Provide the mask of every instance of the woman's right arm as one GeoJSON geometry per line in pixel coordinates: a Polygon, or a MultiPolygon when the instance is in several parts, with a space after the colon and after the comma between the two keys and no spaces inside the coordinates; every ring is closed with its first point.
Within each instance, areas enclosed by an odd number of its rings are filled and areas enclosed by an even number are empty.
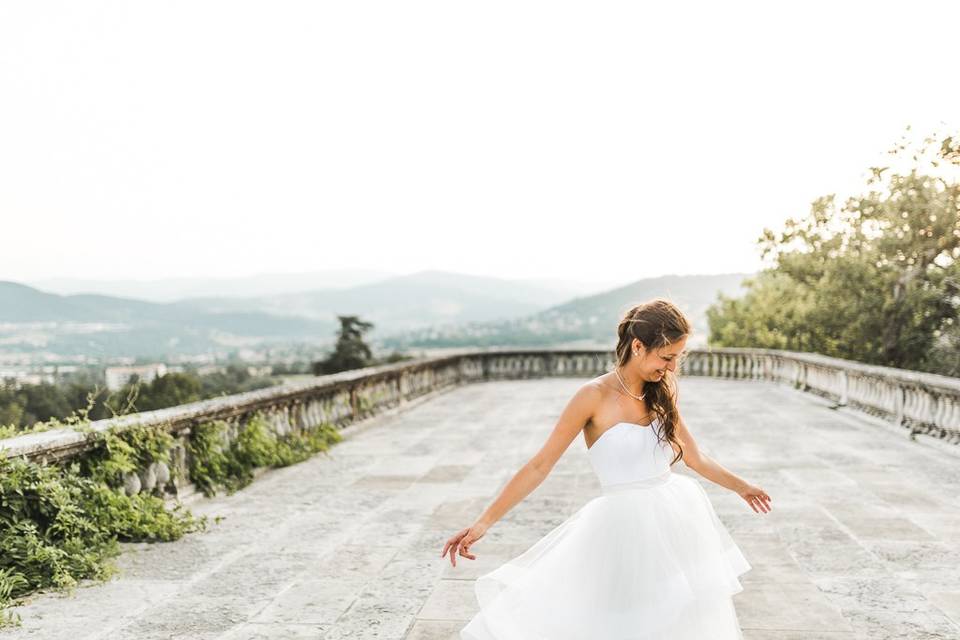
{"type": "Polygon", "coordinates": [[[582,430],[592,416],[601,392],[593,383],[587,383],[580,387],[567,404],[550,435],[539,451],[513,476],[497,497],[480,516],[472,526],[462,530],[448,540],[441,554],[441,558],[450,550],[450,561],[455,567],[457,554],[470,559],[476,558],[467,552],[470,545],[481,538],[490,527],[541,484],[573,440],[582,430]]]}

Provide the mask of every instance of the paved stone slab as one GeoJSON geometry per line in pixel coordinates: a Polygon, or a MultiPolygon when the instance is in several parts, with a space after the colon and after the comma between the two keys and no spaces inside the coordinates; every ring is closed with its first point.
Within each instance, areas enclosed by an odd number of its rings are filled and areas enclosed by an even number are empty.
{"type": "MultiPolygon", "coordinates": [[[[302,464],[269,472],[238,494],[194,502],[193,511],[225,518],[220,524],[171,544],[125,544],[118,577],[107,584],[85,584],[71,595],[37,594],[18,610],[24,627],[0,633],[0,637],[82,640],[177,638],[232,640],[284,638],[458,640],[457,632],[476,610],[474,579],[522,552],[599,492],[581,436],[572,444],[546,481],[472,547],[478,560],[459,559],[457,568],[438,556],[447,537],[471,523],[548,435],[563,405],[582,380],[549,379],[482,383],[458,388],[356,429],[344,442],[302,464]]],[[[678,466],[675,470],[698,479],[754,569],[743,576],[745,590],[733,598],[748,640],[844,640],[960,638],[960,557],[955,546],[960,524],[960,457],[908,440],[904,434],[851,412],[832,410],[824,400],[767,382],[686,378],[681,385],[681,410],[702,448],[735,472],[764,487],[773,496],[773,513],[758,515],[735,495],[678,466]]]]}

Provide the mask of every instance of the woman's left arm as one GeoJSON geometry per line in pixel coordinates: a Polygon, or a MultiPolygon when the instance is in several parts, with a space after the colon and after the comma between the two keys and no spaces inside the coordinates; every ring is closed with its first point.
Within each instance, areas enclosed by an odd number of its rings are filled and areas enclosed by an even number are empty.
{"type": "Polygon", "coordinates": [[[687,466],[706,479],[732,491],[740,495],[755,512],[769,512],[771,498],[763,489],[748,482],[724,467],[710,456],[700,451],[691,433],[678,412],[678,419],[675,434],[683,448],[683,460],[687,466]]]}
{"type": "MultiPolygon", "coordinates": [[[[683,460],[687,466],[706,479],[734,492],[741,496],[756,513],[769,511],[771,498],[763,489],[748,482],[724,467],[710,456],[700,451],[692,434],[677,409],[677,422],[674,433],[683,450],[683,460]]],[[[678,396],[675,378],[669,388],[676,405],[678,396]]],[[[671,442],[672,447],[677,451],[676,444],[671,442]]]]}

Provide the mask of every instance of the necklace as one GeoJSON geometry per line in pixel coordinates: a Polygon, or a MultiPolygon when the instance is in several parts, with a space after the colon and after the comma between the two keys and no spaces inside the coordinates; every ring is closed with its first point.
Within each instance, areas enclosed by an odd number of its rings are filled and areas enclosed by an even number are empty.
{"type": "Polygon", "coordinates": [[[645,399],[645,393],[638,396],[632,393],[627,387],[619,372],[618,366],[615,370],[616,375],[622,387],[626,393],[635,399],[641,401],[645,399]]]}

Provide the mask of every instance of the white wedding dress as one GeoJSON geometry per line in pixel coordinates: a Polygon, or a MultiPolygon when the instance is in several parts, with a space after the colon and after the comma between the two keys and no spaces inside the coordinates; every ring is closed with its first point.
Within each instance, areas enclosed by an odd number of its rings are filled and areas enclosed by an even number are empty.
{"type": "Polygon", "coordinates": [[[523,553],[476,580],[475,593],[481,609],[459,633],[461,640],[739,640],[743,637],[731,597],[744,589],[737,577],[752,568],[717,515],[699,481],[671,470],[672,449],[666,441],[657,443],[657,419],[650,426],[621,422],[606,430],[587,452],[603,491],[523,553]]]}

